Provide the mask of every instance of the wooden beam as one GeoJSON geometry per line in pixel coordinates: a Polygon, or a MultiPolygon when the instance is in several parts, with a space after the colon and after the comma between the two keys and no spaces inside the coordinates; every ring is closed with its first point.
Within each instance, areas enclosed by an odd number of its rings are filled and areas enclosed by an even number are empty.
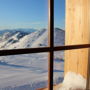
{"type": "MultiPolygon", "coordinates": [[[[89,14],[88,5],[89,0],[66,0],[66,29],[65,44],[68,45],[72,45],[85,44],[89,44],[89,16],[90,18],[89,14]]],[[[80,74],[85,78],[87,77],[87,73],[88,57],[88,49],[77,49],[79,50],[75,50],[65,51],[65,75],[68,72],[75,72],[80,74]]]]}
{"type": "MultiPolygon", "coordinates": [[[[88,59],[88,64],[87,69],[88,67],[87,72],[87,81],[86,90],[90,89],[90,49],[89,47],[88,59]]],[[[88,18],[89,22],[89,44],[90,42],[90,0],[88,2],[88,11],[89,15],[88,13],[89,20],[88,18]]]]}
{"type": "Polygon", "coordinates": [[[54,56],[54,50],[53,52],[54,44],[54,0],[49,0],[48,4],[49,4],[48,10],[49,10],[48,14],[49,12],[48,19],[48,25],[49,35],[48,33],[49,37],[48,41],[49,39],[49,43],[48,44],[51,50],[49,51],[48,64],[48,90],[53,90],[53,64],[54,60],[53,62],[54,56]]]}

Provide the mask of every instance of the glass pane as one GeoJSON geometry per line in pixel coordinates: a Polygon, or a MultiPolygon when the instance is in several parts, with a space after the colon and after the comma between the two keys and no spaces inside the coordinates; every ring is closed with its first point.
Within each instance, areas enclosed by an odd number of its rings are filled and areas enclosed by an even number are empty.
{"type": "Polygon", "coordinates": [[[89,44],[89,29],[88,25],[89,27],[88,21],[89,19],[88,14],[85,13],[88,13],[87,8],[89,7],[85,7],[89,5],[88,4],[87,2],[83,3],[81,2],[77,2],[74,0],[71,1],[67,0],[69,1],[63,0],[54,0],[54,39],[55,43],[54,41],[54,46],[69,45],[76,45],[85,44],[89,44]],[[77,5],[78,3],[78,7],[77,5]]]}
{"type": "Polygon", "coordinates": [[[54,0],[54,45],[56,46],[65,45],[65,0],[54,0]]]}
{"type": "Polygon", "coordinates": [[[38,2],[35,0],[1,0],[0,3],[0,13],[1,11],[0,16],[0,49],[9,49],[26,48],[39,47],[43,47],[47,46],[48,40],[48,29],[47,31],[48,23],[48,0],[38,0],[38,2]]]}
{"type": "Polygon", "coordinates": [[[48,81],[48,53],[37,53],[35,54],[18,55],[6,56],[1,56],[0,59],[0,90],[36,90],[38,89],[47,87],[48,81]]]}
{"type": "Polygon", "coordinates": [[[86,90],[85,87],[86,89],[87,74],[88,57],[88,49],[78,49],[74,50],[69,50],[65,51],[57,52],[54,53],[54,87],[59,89],[60,90],[86,90]]]}
{"type": "Polygon", "coordinates": [[[54,52],[54,72],[53,70],[54,74],[54,78],[53,76],[54,82],[54,88],[57,90],[58,90],[58,86],[59,88],[61,84],[62,84],[64,76],[64,51],[56,51],[58,52],[54,52]]]}

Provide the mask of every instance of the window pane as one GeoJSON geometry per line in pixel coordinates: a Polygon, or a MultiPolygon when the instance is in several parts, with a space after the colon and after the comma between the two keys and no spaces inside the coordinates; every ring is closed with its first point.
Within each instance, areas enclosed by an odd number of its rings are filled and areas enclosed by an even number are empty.
{"type": "Polygon", "coordinates": [[[30,54],[20,55],[4,56],[0,57],[0,90],[35,90],[40,88],[44,88],[47,87],[48,81],[48,53],[38,53],[34,54],[30,54]]]}
{"type": "Polygon", "coordinates": [[[1,10],[0,17],[0,49],[9,49],[26,48],[39,47],[43,47],[47,46],[48,42],[48,29],[47,31],[48,24],[48,0],[38,0],[38,2],[35,0],[1,0],[0,3],[0,12],[1,10]]]}
{"type": "Polygon", "coordinates": [[[54,45],[56,46],[65,45],[65,0],[54,0],[54,45]]]}
{"type": "Polygon", "coordinates": [[[84,3],[83,1],[83,3],[79,1],[80,2],[76,2],[75,0],[70,1],[68,0],[69,1],[65,0],[54,0],[54,25],[55,23],[54,28],[55,28],[54,31],[55,32],[54,37],[55,41],[54,39],[55,42],[54,43],[55,46],[66,45],[74,45],[85,44],[89,44],[89,26],[88,19],[89,21],[88,11],[86,6],[88,6],[88,3],[86,2],[84,3]]]}
{"type": "Polygon", "coordinates": [[[58,88],[58,86],[59,88],[61,84],[62,84],[64,76],[64,51],[56,51],[58,52],[54,52],[54,68],[53,73],[54,71],[54,78],[53,76],[54,82],[54,88],[57,90],[58,88]]]}
{"type": "Polygon", "coordinates": [[[75,50],[69,50],[65,51],[57,52],[54,53],[54,87],[59,88],[61,90],[71,90],[69,89],[74,90],[86,90],[85,87],[86,89],[87,74],[88,57],[88,49],[77,49],[75,50]]]}

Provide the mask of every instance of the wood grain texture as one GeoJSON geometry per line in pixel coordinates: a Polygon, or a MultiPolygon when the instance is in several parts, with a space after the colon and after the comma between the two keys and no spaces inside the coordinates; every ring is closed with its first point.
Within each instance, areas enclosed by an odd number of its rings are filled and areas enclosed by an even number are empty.
{"type": "MultiPolygon", "coordinates": [[[[68,45],[86,44],[89,44],[89,19],[90,15],[89,17],[89,0],[66,0],[66,29],[65,44],[68,45]]],[[[86,78],[87,76],[87,71],[88,55],[88,49],[78,49],[80,50],[75,50],[65,51],[65,75],[68,72],[75,72],[80,74],[86,78]]]]}

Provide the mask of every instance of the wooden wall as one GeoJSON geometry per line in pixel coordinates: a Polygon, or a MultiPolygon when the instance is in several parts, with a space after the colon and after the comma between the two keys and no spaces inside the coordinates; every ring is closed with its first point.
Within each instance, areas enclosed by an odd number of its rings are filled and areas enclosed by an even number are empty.
{"type": "MultiPolygon", "coordinates": [[[[90,32],[89,25],[89,16],[90,18],[89,13],[89,0],[66,0],[66,29],[65,44],[68,45],[86,44],[90,43],[89,42],[89,30],[90,32]]],[[[82,75],[86,78],[87,76],[87,70],[88,54],[88,49],[82,49],[78,50],[75,50],[65,51],[65,75],[66,73],[71,71],[72,72],[80,73],[82,75]]]]}

